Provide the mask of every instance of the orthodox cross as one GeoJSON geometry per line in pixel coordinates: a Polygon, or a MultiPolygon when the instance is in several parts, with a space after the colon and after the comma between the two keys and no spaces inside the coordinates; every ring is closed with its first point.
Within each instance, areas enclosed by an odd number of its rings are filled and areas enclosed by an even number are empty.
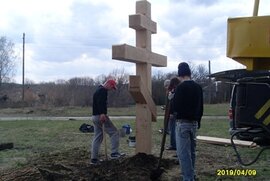
{"type": "Polygon", "coordinates": [[[112,46],[112,59],[136,63],[136,75],[129,76],[129,91],[136,103],[136,153],[143,152],[141,153],[151,154],[152,142],[152,121],[156,121],[157,115],[156,110],[156,106],[152,98],[151,93],[152,85],[151,81],[152,77],[151,76],[152,72],[151,68],[152,66],[161,67],[167,67],[167,57],[156,53],[151,52],[151,34],[156,33],[156,22],[151,20],[151,5],[147,0],[136,1],[136,14],[129,16],[129,27],[136,30],[136,47],[125,44],[112,46]]]}

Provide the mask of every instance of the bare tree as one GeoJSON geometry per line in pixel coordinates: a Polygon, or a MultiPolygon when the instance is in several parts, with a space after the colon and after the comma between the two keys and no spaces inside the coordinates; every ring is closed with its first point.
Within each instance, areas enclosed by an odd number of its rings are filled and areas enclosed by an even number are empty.
{"type": "Polygon", "coordinates": [[[110,98],[109,106],[119,107],[128,105],[129,104],[133,103],[133,100],[128,90],[129,76],[127,72],[126,72],[124,68],[120,69],[116,68],[118,69],[111,70],[113,71],[107,76],[107,78],[111,78],[116,80],[118,84],[117,85],[117,90],[115,91],[109,92],[109,100],[110,98]]]}
{"type": "Polygon", "coordinates": [[[95,79],[95,81],[94,81],[96,85],[103,84],[105,81],[107,77],[106,75],[102,74],[100,75],[98,75],[95,79]]]}
{"type": "Polygon", "coordinates": [[[3,36],[4,37],[0,37],[0,87],[3,82],[8,82],[11,78],[13,76],[15,65],[15,60],[16,58],[14,48],[14,44],[5,37],[3,36]]]}
{"type": "Polygon", "coordinates": [[[192,75],[194,80],[195,80],[200,84],[202,85],[200,86],[204,86],[208,84],[208,71],[204,65],[202,64],[200,64],[196,66],[195,69],[193,69],[192,75]]]}
{"type": "Polygon", "coordinates": [[[68,84],[72,86],[90,86],[94,85],[94,80],[90,77],[76,77],[69,79],[68,84]]]}
{"type": "Polygon", "coordinates": [[[74,77],[76,78],[71,78],[68,82],[68,87],[67,87],[69,96],[68,94],[67,98],[70,99],[70,105],[72,106],[76,106],[80,105],[82,106],[86,106],[91,102],[91,98],[88,93],[92,93],[92,90],[94,85],[94,81],[92,78],[88,77],[74,77]]]}
{"type": "Polygon", "coordinates": [[[152,96],[155,103],[155,104],[160,105],[161,105],[165,104],[166,96],[164,85],[164,81],[166,80],[168,75],[165,74],[161,71],[159,71],[155,73],[154,74],[152,77],[152,96]]]}
{"type": "Polygon", "coordinates": [[[35,83],[33,80],[26,78],[25,83],[25,85],[34,85],[35,83]]]}
{"type": "Polygon", "coordinates": [[[114,69],[110,74],[109,72],[108,78],[110,78],[110,77],[115,79],[118,83],[118,84],[122,85],[120,84],[127,84],[129,81],[129,76],[127,72],[126,72],[124,68],[120,69],[116,68],[118,69],[114,69]]]}

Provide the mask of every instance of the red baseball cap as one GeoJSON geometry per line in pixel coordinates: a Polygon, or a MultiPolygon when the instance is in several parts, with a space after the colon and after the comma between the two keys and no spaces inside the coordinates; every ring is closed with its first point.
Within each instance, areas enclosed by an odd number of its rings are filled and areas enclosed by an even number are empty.
{"type": "Polygon", "coordinates": [[[110,80],[107,80],[105,84],[107,84],[111,86],[112,86],[113,89],[117,89],[116,84],[117,84],[115,80],[112,79],[108,79],[110,80]]]}

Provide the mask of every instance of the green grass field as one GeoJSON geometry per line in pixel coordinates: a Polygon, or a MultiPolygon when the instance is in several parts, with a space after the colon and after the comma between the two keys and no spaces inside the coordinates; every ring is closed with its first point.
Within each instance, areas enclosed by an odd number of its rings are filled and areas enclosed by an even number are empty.
{"type": "MultiPolygon", "coordinates": [[[[91,107],[52,107],[54,108],[48,107],[41,107],[35,108],[28,107],[24,108],[16,108],[12,109],[8,108],[0,109],[0,116],[90,116],[92,111],[91,107]]],[[[227,116],[228,112],[229,104],[225,103],[223,104],[208,104],[204,105],[204,115],[212,115],[227,116]]],[[[114,108],[108,108],[108,114],[112,116],[130,116],[135,115],[135,106],[128,106],[130,107],[114,108]]],[[[157,106],[157,114],[161,116],[165,113],[164,112],[161,108],[161,106],[157,106]]]]}
{"type": "MultiPolygon", "coordinates": [[[[4,121],[0,122],[0,132],[1,142],[13,142],[15,149],[0,151],[0,168],[2,169],[26,163],[31,158],[37,157],[41,154],[63,151],[77,147],[88,147],[90,144],[91,138],[94,134],[85,134],[80,132],[79,128],[82,123],[92,124],[90,120],[80,121],[55,121],[33,120],[28,120],[24,121],[4,121]]],[[[215,128],[212,120],[203,120],[202,127],[197,134],[201,135],[214,136],[219,135],[228,137],[227,132],[227,125],[225,120],[218,120],[218,126],[223,126],[218,129],[215,128]],[[213,129],[208,130],[209,126],[213,129]]],[[[155,145],[160,145],[161,134],[157,131],[163,126],[163,120],[159,120],[155,123],[153,123],[153,140],[154,144],[154,151],[157,155],[160,147],[155,145]]],[[[134,134],[135,122],[130,120],[122,120],[120,121],[113,121],[117,128],[121,128],[125,124],[130,124],[134,134]]],[[[129,148],[126,143],[127,137],[121,139],[123,147],[126,151],[130,152],[129,148]]]]}
{"type": "MultiPolygon", "coordinates": [[[[10,142],[14,143],[14,149],[0,151],[0,173],[11,168],[21,168],[31,160],[35,159],[42,155],[51,153],[62,152],[75,148],[89,149],[93,133],[81,133],[79,130],[80,124],[85,123],[92,124],[90,120],[85,120],[79,121],[77,120],[61,121],[29,120],[22,121],[0,121],[0,143],[10,142]]],[[[270,178],[270,169],[268,168],[270,160],[268,155],[270,152],[268,151],[263,154],[261,159],[254,165],[247,167],[241,167],[237,164],[234,151],[231,146],[220,146],[198,143],[198,166],[200,170],[202,180],[237,180],[241,179],[248,180],[268,180],[265,178],[270,178]],[[256,177],[218,177],[215,173],[217,169],[223,169],[236,168],[234,167],[241,168],[254,169],[258,172],[256,177]],[[208,154],[211,163],[206,163],[204,154],[208,154]],[[226,162],[227,159],[233,161],[226,162]]],[[[226,138],[230,138],[228,131],[228,121],[223,119],[212,120],[203,119],[198,135],[207,136],[212,136],[226,138]]],[[[157,122],[153,122],[152,126],[153,154],[158,157],[160,149],[161,135],[158,130],[163,127],[163,119],[159,119],[157,122]]],[[[205,109],[208,115],[226,115],[228,105],[205,106],[205,109]],[[225,111],[221,109],[227,109],[225,111]]],[[[129,154],[130,155],[135,154],[134,148],[129,147],[127,141],[127,136],[121,139],[121,150],[129,154]]],[[[119,129],[125,124],[130,124],[133,130],[132,135],[135,133],[135,122],[132,120],[117,120],[113,122],[119,129]]],[[[243,149],[240,153],[249,154],[244,158],[253,158],[258,149],[243,149]]],[[[111,109],[113,115],[124,115],[126,110],[123,110],[111,109]]]]}

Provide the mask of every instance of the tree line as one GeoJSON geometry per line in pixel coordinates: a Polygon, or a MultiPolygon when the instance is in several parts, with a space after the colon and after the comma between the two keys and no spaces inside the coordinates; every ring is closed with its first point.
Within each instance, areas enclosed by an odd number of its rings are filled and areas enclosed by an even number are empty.
{"type": "MultiPolygon", "coordinates": [[[[94,92],[98,86],[105,82],[106,79],[113,78],[117,80],[117,90],[108,92],[109,107],[124,107],[136,104],[135,103],[128,90],[129,84],[129,76],[124,69],[117,69],[106,75],[100,75],[94,79],[90,77],[77,77],[66,80],[57,80],[54,82],[45,82],[37,84],[30,80],[26,80],[24,95],[24,99],[22,102],[22,85],[19,84],[9,83],[2,84],[0,88],[0,103],[1,107],[39,106],[88,106],[92,106],[92,97],[94,92]]],[[[223,83],[217,84],[207,78],[207,70],[201,65],[192,68],[193,79],[199,83],[203,87],[205,103],[215,103],[228,102],[230,97],[230,92],[231,88],[229,84],[225,84],[223,83]],[[204,71],[199,72],[200,68],[204,71]]],[[[165,95],[164,81],[177,75],[177,72],[166,73],[158,72],[152,76],[152,96],[156,105],[164,105],[166,100],[165,95]]]]}
{"type": "MultiPolygon", "coordinates": [[[[129,84],[129,74],[123,69],[116,69],[107,75],[102,74],[95,78],[87,77],[75,77],[68,80],[57,80],[53,82],[45,82],[37,84],[27,78],[24,87],[24,96],[22,96],[22,85],[10,83],[15,69],[14,63],[16,58],[14,50],[14,44],[5,37],[0,37],[0,107],[40,106],[92,106],[92,96],[97,86],[105,82],[106,79],[113,78],[118,82],[118,89],[115,91],[110,91],[108,96],[109,98],[109,106],[117,107],[121,107],[135,104],[128,90],[129,84]]],[[[217,83],[207,77],[208,75],[208,71],[204,65],[198,65],[196,66],[189,62],[192,74],[192,79],[199,83],[203,87],[205,103],[212,103],[229,102],[231,86],[223,83],[217,83]]],[[[164,80],[177,76],[177,72],[165,73],[159,71],[152,76],[152,96],[154,101],[157,105],[161,105],[165,104],[165,97],[164,80]]]]}

